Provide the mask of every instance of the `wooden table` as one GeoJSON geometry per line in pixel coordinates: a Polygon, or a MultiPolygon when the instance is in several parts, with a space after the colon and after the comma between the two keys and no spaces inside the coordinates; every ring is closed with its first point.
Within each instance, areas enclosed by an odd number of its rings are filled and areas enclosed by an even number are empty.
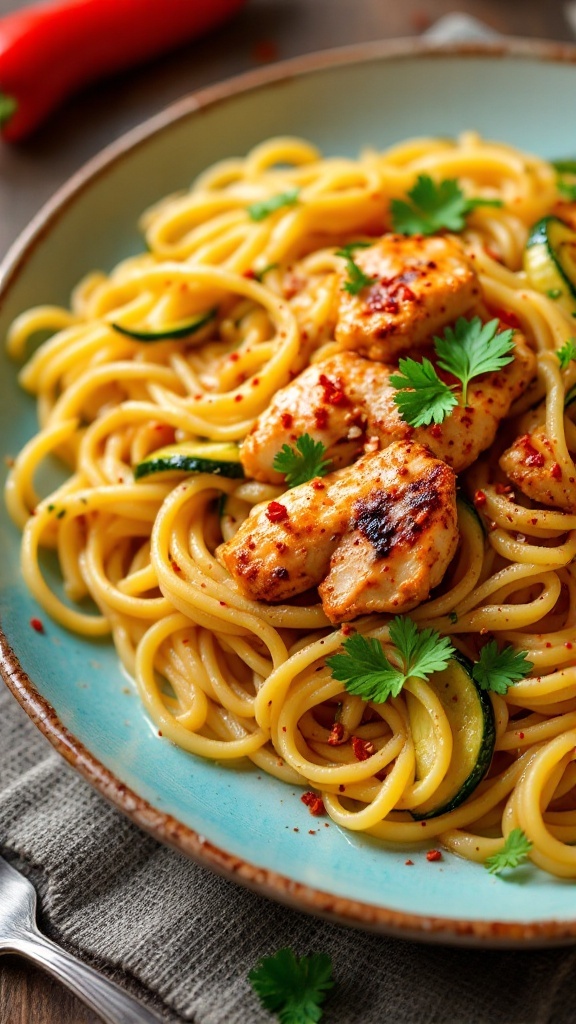
{"type": "MultiPolygon", "coordinates": [[[[291,0],[249,0],[246,8],[228,25],[199,42],[184,47],[178,52],[74,98],[30,141],[18,147],[0,146],[0,256],[44,201],[73,172],[104,145],[185,93],[251,68],[264,59],[282,59],[324,48],[382,38],[416,36],[441,16],[458,9],[479,18],[498,31],[513,35],[573,41],[562,0],[461,0],[456,5],[448,0],[291,0]]],[[[48,977],[13,957],[0,960],[0,1024],[97,1024],[98,1018],[48,977]]],[[[0,0],[0,15],[28,5],[20,0],[0,0]]]]}

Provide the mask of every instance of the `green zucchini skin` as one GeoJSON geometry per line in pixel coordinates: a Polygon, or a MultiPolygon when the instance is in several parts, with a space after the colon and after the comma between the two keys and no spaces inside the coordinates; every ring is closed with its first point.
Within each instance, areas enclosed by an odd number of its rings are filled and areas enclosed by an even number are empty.
{"type": "MultiPolygon", "coordinates": [[[[493,708],[489,695],[477,685],[472,676],[472,663],[458,652],[453,657],[452,662],[459,667],[464,674],[462,680],[467,682],[473,692],[478,703],[478,709],[482,726],[482,734],[479,738],[478,749],[472,769],[464,780],[460,782],[454,792],[440,801],[437,805],[422,811],[412,810],[411,815],[416,821],[434,818],[456,809],[470,796],[489,770],[494,751],[496,739],[496,728],[493,708]]],[[[431,677],[429,685],[434,685],[439,695],[443,676],[450,670],[450,666],[442,673],[438,673],[431,677]]],[[[449,767],[446,779],[451,775],[449,767]]]]}
{"type": "Polygon", "coordinates": [[[171,327],[167,327],[161,330],[148,330],[144,328],[128,327],[116,322],[111,322],[110,326],[116,331],[135,340],[151,343],[166,340],[172,340],[185,338],[199,330],[216,317],[216,309],[212,309],[171,327]]]}
{"type": "Polygon", "coordinates": [[[576,233],[563,221],[557,217],[549,215],[536,223],[531,229],[524,253],[524,267],[531,285],[537,290],[548,295],[558,301],[570,312],[576,312],[576,233]]]}
{"type": "Polygon", "coordinates": [[[207,473],[233,479],[240,479],[244,477],[244,473],[240,458],[238,446],[232,443],[204,442],[181,442],[158,450],[136,465],[134,469],[134,476],[136,480],[162,473],[180,473],[184,474],[207,473]]]}

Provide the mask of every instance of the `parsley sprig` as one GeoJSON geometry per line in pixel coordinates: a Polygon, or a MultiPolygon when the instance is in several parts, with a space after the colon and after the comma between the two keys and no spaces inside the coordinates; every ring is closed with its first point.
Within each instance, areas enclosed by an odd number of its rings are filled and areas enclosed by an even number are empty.
{"type": "Polygon", "coordinates": [[[292,188],[284,192],[277,194],[266,199],[254,202],[247,207],[247,212],[251,220],[255,221],[259,221],[263,220],[281,208],[297,204],[300,189],[296,188],[292,188]]]}
{"type": "Polygon", "coordinates": [[[572,202],[576,201],[576,160],[570,159],[563,159],[552,162],[557,174],[557,187],[559,192],[565,200],[572,202]]]}
{"type": "MultiPolygon", "coordinates": [[[[470,320],[460,316],[453,328],[447,327],[442,337],[435,337],[434,341],[439,367],[454,375],[462,384],[460,404],[466,407],[468,385],[473,378],[484,373],[497,371],[513,360],[513,331],[509,328],[497,334],[500,322],[495,318],[484,325],[478,316],[470,320]]],[[[390,384],[398,389],[393,398],[405,421],[412,426],[427,425],[432,422],[441,423],[457,403],[453,393],[454,387],[441,380],[432,364],[425,358],[421,363],[410,358],[399,361],[400,374],[390,375],[390,384]]]]}
{"type": "Polygon", "coordinates": [[[502,206],[502,201],[494,199],[466,198],[456,179],[445,179],[437,183],[429,175],[420,174],[415,185],[407,193],[410,202],[397,199],[392,200],[390,206],[393,227],[396,232],[407,235],[421,234],[430,235],[445,229],[456,232],[462,231],[466,224],[466,218],[473,210],[481,206],[498,207],[502,206]]]}
{"type": "Polygon", "coordinates": [[[383,703],[391,696],[398,696],[405,682],[413,677],[427,681],[431,673],[445,669],[455,651],[448,637],[440,637],[438,632],[430,628],[419,630],[414,622],[407,616],[396,616],[390,623],[389,631],[390,639],[394,647],[393,661],[389,660],[378,640],[353,633],[343,643],[344,652],[326,659],[326,664],[331,670],[334,679],[343,682],[347,691],[360,696],[363,700],[383,703]]]}
{"type": "Polygon", "coordinates": [[[477,684],[484,690],[488,690],[505,696],[509,687],[527,676],[533,668],[533,664],[527,658],[527,651],[516,651],[510,644],[499,650],[496,641],[490,640],[482,649],[478,660],[473,667],[472,675],[477,684]]]}
{"type": "Polygon", "coordinates": [[[336,251],[336,255],[344,259],[346,263],[347,279],[342,286],[345,291],[352,295],[357,295],[362,289],[371,285],[377,282],[378,278],[367,276],[354,259],[353,254],[356,249],[369,247],[371,243],[359,241],[360,242],[351,242],[336,251]]]}
{"type": "Polygon", "coordinates": [[[309,434],[305,433],[298,438],[293,447],[286,443],[277,453],[273,461],[273,470],[283,474],[288,487],[292,488],[317,477],[326,475],[330,470],[332,461],[324,457],[326,449],[322,442],[314,440],[309,434]]]}
{"type": "Polygon", "coordinates": [[[560,364],[561,372],[567,369],[570,362],[576,360],[576,339],[570,337],[560,349],[556,351],[556,354],[560,364]]]}
{"type": "Polygon", "coordinates": [[[515,828],[509,834],[501,850],[492,856],[486,859],[485,864],[486,869],[493,874],[497,874],[507,868],[514,868],[520,865],[527,857],[532,847],[532,843],[527,837],[521,828],[515,828]]]}
{"type": "Polygon", "coordinates": [[[314,954],[297,958],[291,949],[285,948],[271,956],[262,958],[256,967],[248,974],[249,981],[265,1008],[275,1013],[282,1024],[317,1024],[323,1013],[321,1006],[329,990],[333,987],[331,958],[325,954],[314,954]]]}

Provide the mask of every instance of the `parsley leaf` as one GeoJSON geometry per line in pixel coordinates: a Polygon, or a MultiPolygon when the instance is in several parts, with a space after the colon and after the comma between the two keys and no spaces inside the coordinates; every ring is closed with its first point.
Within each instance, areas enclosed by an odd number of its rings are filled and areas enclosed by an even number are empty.
{"type": "Polygon", "coordinates": [[[442,423],[444,419],[458,403],[451,387],[441,380],[430,360],[424,357],[420,363],[410,357],[399,359],[399,373],[391,375],[389,379],[392,386],[398,389],[394,395],[393,399],[405,421],[414,427],[425,426],[435,423],[442,423]]]}
{"type": "Polygon", "coordinates": [[[474,679],[481,689],[505,695],[509,687],[529,674],[534,664],[527,660],[527,651],[516,651],[510,644],[499,651],[496,641],[491,640],[482,648],[479,659],[474,665],[472,673],[474,679]]]}
{"type": "Polygon", "coordinates": [[[297,204],[299,193],[299,188],[293,188],[281,193],[277,194],[264,200],[254,202],[247,207],[247,212],[251,220],[256,221],[261,221],[278,210],[286,206],[291,206],[297,204]]]}
{"type": "Polygon", "coordinates": [[[576,175],[576,160],[572,159],[564,159],[551,162],[558,175],[556,183],[558,190],[565,200],[570,201],[576,201],[576,182],[573,177],[576,175]],[[569,175],[568,179],[563,175],[569,175]]]}
{"type": "Polygon", "coordinates": [[[415,623],[407,616],[396,616],[390,624],[389,631],[398,664],[392,663],[385,654],[381,644],[377,639],[354,633],[343,642],[344,654],[337,654],[326,660],[326,664],[331,670],[334,679],[344,683],[347,691],[360,696],[363,700],[383,703],[391,695],[397,697],[407,679],[414,677],[427,681],[430,674],[445,669],[455,651],[448,637],[441,638],[437,632],[430,628],[419,631],[415,623]]]}
{"type": "Polygon", "coordinates": [[[574,360],[576,360],[576,339],[570,338],[565,343],[556,353],[560,364],[560,368],[562,371],[568,368],[569,363],[574,360]]]}
{"type": "Polygon", "coordinates": [[[290,949],[284,948],[271,956],[262,958],[248,976],[250,983],[266,1009],[276,1013],[281,1024],[316,1024],[321,1018],[323,1012],[320,1005],[324,1000],[328,991],[333,987],[331,958],[325,954],[314,954],[298,958],[290,949]]]}
{"type": "Polygon", "coordinates": [[[455,179],[445,179],[437,183],[427,174],[418,175],[416,184],[407,193],[411,202],[396,199],[392,200],[390,207],[393,227],[396,232],[407,235],[421,234],[430,235],[444,228],[455,232],[461,231],[465,226],[467,216],[476,208],[480,206],[500,207],[503,203],[499,200],[490,200],[479,198],[466,198],[455,179]]]}
{"type": "Polygon", "coordinates": [[[492,856],[486,859],[485,866],[490,873],[496,874],[506,868],[514,868],[518,866],[526,859],[532,846],[532,842],[527,837],[521,828],[515,828],[509,834],[501,850],[492,856]]]}
{"type": "Polygon", "coordinates": [[[484,325],[478,316],[471,320],[461,317],[456,322],[454,330],[450,327],[446,328],[442,337],[434,339],[438,363],[441,368],[451,373],[461,381],[463,388],[461,405],[466,406],[468,384],[470,379],[484,373],[496,371],[513,361],[513,331],[509,329],[496,333],[501,322],[495,318],[484,325]]]}
{"type": "Polygon", "coordinates": [[[369,247],[370,243],[358,242],[353,242],[336,251],[336,255],[342,257],[346,262],[346,268],[348,276],[347,280],[343,285],[343,289],[352,295],[356,295],[364,288],[375,283],[378,279],[374,277],[368,277],[354,259],[352,254],[355,249],[369,247]]]}
{"type": "Polygon", "coordinates": [[[283,474],[289,487],[293,487],[306,482],[316,477],[325,475],[329,472],[331,465],[331,459],[324,459],[325,447],[320,441],[315,441],[309,434],[305,433],[298,438],[294,447],[284,444],[273,460],[273,470],[283,474]]]}

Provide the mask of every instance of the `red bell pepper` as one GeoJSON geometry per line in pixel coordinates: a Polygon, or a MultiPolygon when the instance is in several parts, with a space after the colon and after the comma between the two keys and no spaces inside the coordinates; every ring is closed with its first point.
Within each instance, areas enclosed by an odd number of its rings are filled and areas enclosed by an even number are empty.
{"type": "Polygon", "coordinates": [[[245,0],[51,0],[29,6],[0,18],[0,132],[6,140],[17,141],[31,133],[68,95],[85,85],[161,54],[214,27],[239,8],[245,0]]]}

